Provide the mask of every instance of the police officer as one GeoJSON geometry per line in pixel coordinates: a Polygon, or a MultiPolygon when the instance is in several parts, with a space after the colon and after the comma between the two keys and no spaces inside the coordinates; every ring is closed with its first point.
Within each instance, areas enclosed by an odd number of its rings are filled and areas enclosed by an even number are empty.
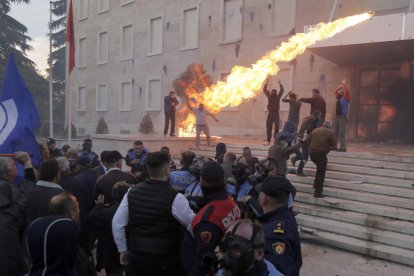
{"type": "Polygon", "coordinates": [[[87,139],[84,139],[81,149],[78,153],[77,156],[78,158],[83,156],[87,156],[89,158],[91,167],[95,167],[99,165],[100,164],[99,157],[96,153],[92,151],[92,140],[89,138],[85,138],[87,139]]]}
{"type": "Polygon", "coordinates": [[[197,214],[191,224],[191,231],[186,232],[182,248],[181,260],[187,275],[198,276],[207,274],[214,267],[215,261],[215,256],[214,251],[218,243],[224,235],[227,229],[232,223],[240,218],[240,210],[235,202],[229,198],[225,189],[224,171],[220,165],[213,161],[209,161],[202,167],[200,181],[201,189],[204,195],[203,202],[201,209],[197,214]]]}
{"type": "Polygon", "coordinates": [[[63,156],[63,154],[61,150],[56,147],[56,140],[53,138],[48,138],[46,143],[49,150],[49,155],[51,159],[54,159],[63,156]]]}
{"type": "Polygon", "coordinates": [[[266,243],[265,252],[265,259],[269,261],[281,272],[287,276],[298,276],[302,265],[301,248],[297,223],[292,212],[288,207],[289,194],[291,193],[291,183],[284,177],[276,176],[278,177],[270,176],[263,181],[261,192],[259,195],[259,201],[264,213],[265,214],[258,218],[264,229],[266,243]]]}
{"type": "Polygon", "coordinates": [[[217,275],[220,276],[225,276],[229,275],[234,276],[283,276],[280,272],[276,270],[273,264],[263,258],[264,256],[265,241],[263,229],[261,225],[249,219],[243,219],[233,224],[228,230],[225,237],[219,245],[220,255],[220,269],[217,275]]]}
{"type": "Polygon", "coordinates": [[[147,156],[150,151],[148,148],[145,148],[142,141],[136,140],[138,141],[135,141],[132,149],[129,149],[127,154],[125,158],[126,164],[127,166],[131,167],[131,172],[135,175],[138,180],[138,182],[142,182],[143,181],[147,178],[149,177],[148,172],[146,168],[146,164],[147,156]]]}
{"type": "Polygon", "coordinates": [[[229,178],[228,181],[227,187],[226,187],[228,194],[232,196],[234,200],[239,200],[244,197],[249,195],[257,198],[257,194],[253,188],[253,186],[250,182],[248,178],[248,167],[241,162],[237,162],[234,167],[232,171],[232,177],[229,178]]]}
{"type": "Polygon", "coordinates": [[[190,168],[195,157],[195,153],[191,151],[186,151],[181,154],[181,156],[180,163],[182,167],[181,169],[176,171],[170,172],[170,185],[176,190],[184,194],[188,186],[195,181],[195,176],[191,173],[190,168]]]}

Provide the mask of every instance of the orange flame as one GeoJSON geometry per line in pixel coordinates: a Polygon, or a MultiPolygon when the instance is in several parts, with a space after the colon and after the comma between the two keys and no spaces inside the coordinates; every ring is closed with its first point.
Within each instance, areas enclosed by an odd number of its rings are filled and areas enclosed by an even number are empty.
{"type": "MultiPolygon", "coordinates": [[[[330,38],[346,29],[369,19],[373,15],[370,13],[365,13],[343,18],[327,23],[318,23],[309,33],[299,33],[289,39],[288,42],[283,42],[278,48],[267,53],[254,64],[250,67],[236,66],[232,68],[231,72],[228,76],[226,82],[220,81],[208,87],[201,93],[193,89],[186,90],[186,94],[191,98],[194,98],[197,103],[204,103],[206,109],[212,113],[217,114],[227,106],[234,107],[242,103],[258,96],[263,83],[269,75],[276,75],[279,71],[279,67],[276,63],[292,61],[299,55],[303,54],[306,49],[319,41],[330,38]]],[[[190,113],[182,124],[187,127],[179,129],[179,137],[194,136],[193,127],[195,123],[195,117],[190,113]]],[[[189,104],[194,105],[194,103],[189,104]]]]}

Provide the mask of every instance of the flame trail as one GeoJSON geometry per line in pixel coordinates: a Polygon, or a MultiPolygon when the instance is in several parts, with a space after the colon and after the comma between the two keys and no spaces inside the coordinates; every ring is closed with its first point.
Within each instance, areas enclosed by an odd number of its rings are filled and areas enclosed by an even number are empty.
{"type": "MultiPolygon", "coordinates": [[[[237,106],[244,102],[257,97],[264,82],[268,75],[276,75],[279,71],[279,67],[277,63],[290,61],[303,54],[306,49],[319,41],[330,38],[348,28],[356,25],[372,17],[372,13],[365,13],[338,19],[332,22],[326,23],[318,23],[309,33],[299,33],[291,37],[287,42],[283,42],[278,48],[267,53],[254,64],[250,67],[236,66],[232,68],[230,75],[228,75],[226,82],[220,81],[208,87],[201,93],[193,89],[186,89],[186,93],[189,98],[194,98],[197,103],[204,103],[205,106],[211,113],[216,114],[228,106],[233,107],[237,106]]],[[[195,121],[193,114],[190,114],[180,125],[185,127],[179,129],[179,136],[194,136],[193,128],[195,121]]]]}

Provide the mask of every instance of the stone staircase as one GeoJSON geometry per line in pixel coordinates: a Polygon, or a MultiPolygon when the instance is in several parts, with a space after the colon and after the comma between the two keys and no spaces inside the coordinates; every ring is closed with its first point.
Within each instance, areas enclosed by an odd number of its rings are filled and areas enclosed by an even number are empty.
{"type": "MultiPolygon", "coordinates": [[[[301,177],[291,174],[287,176],[298,191],[295,201],[294,210],[298,213],[296,217],[300,230],[301,238],[319,242],[347,250],[407,265],[414,266],[414,157],[358,152],[331,152],[328,156],[328,165],[324,189],[325,199],[313,199],[313,182],[315,171],[315,166],[310,160],[305,167],[306,177],[301,177]]],[[[216,148],[203,146],[198,150],[190,148],[199,155],[214,158],[216,148]]],[[[261,159],[267,157],[267,147],[261,146],[250,146],[254,155],[261,159]]],[[[244,145],[232,144],[226,144],[227,150],[235,153],[240,156],[244,145]]]]}

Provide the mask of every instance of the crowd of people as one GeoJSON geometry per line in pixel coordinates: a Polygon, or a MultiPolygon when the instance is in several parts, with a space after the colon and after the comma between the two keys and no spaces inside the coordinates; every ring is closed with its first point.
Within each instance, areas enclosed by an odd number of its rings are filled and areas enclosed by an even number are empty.
{"type": "Polygon", "coordinates": [[[102,151],[99,156],[92,150],[92,139],[85,139],[80,149],[74,149],[66,145],[58,149],[54,138],[49,138],[45,144],[40,145],[42,152],[42,164],[37,168],[32,166],[30,155],[24,152],[17,152],[14,157],[0,157],[0,233],[0,275],[93,275],[102,270],[108,275],[298,275],[302,264],[300,244],[297,225],[292,210],[292,204],[296,192],[293,186],[278,170],[271,158],[261,161],[253,156],[250,147],[245,147],[241,156],[227,151],[224,143],[218,143],[216,160],[198,156],[190,150],[181,153],[180,164],[176,166],[166,145],[158,151],[152,151],[140,141],[135,141],[132,148],[124,156],[116,150],[102,151]],[[24,166],[24,181],[18,184],[14,183],[17,175],[16,162],[24,166]],[[131,168],[123,171],[123,163],[131,168]]]}
{"type": "MultiPolygon", "coordinates": [[[[242,156],[228,151],[224,143],[217,143],[215,160],[198,155],[191,151],[181,153],[179,165],[172,159],[168,146],[163,146],[157,151],[151,150],[140,141],[135,141],[125,156],[115,150],[104,150],[99,155],[92,151],[92,139],[85,139],[79,149],[65,145],[59,150],[55,139],[49,138],[40,148],[42,163],[34,168],[29,153],[17,152],[11,156],[0,157],[0,275],[94,275],[103,269],[108,276],[135,275],[173,276],[190,275],[298,275],[302,265],[301,248],[297,224],[292,209],[297,190],[285,176],[289,173],[305,176],[303,169],[309,156],[317,167],[314,185],[314,198],[322,198],[328,151],[337,147],[336,136],[340,143],[339,150],[346,151],[345,132],[350,95],[344,80],[336,91],[336,134],[329,121],[325,121],[326,105],[318,90],[313,89],[313,98],[299,98],[291,92],[282,99],[284,88],[279,80],[280,91],[268,91],[265,83],[264,92],[269,100],[266,145],[271,143],[273,125],[275,127],[274,144],[269,147],[267,159],[259,160],[248,147],[243,148],[242,156]],[[279,100],[290,103],[289,118],[279,132],[279,100]],[[311,114],[303,119],[299,126],[299,114],[302,103],[311,103],[311,114]],[[297,170],[288,169],[288,161],[291,155],[292,166],[299,162],[297,170]],[[24,173],[24,181],[15,184],[18,174],[24,173]],[[124,162],[130,169],[123,170],[124,162]]],[[[200,145],[199,136],[202,130],[207,136],[207,144],[210,145],[207,115],[217,119],[200,104],[198,108],[188,107],[196,113],[197,136],[196,147],[200,145]]],[[[172,91],[164,100],[170,108],[166,115],[165,136],[171,123],[170,136],[174,136],[175,107],[178,103],[172,91]]]]}

